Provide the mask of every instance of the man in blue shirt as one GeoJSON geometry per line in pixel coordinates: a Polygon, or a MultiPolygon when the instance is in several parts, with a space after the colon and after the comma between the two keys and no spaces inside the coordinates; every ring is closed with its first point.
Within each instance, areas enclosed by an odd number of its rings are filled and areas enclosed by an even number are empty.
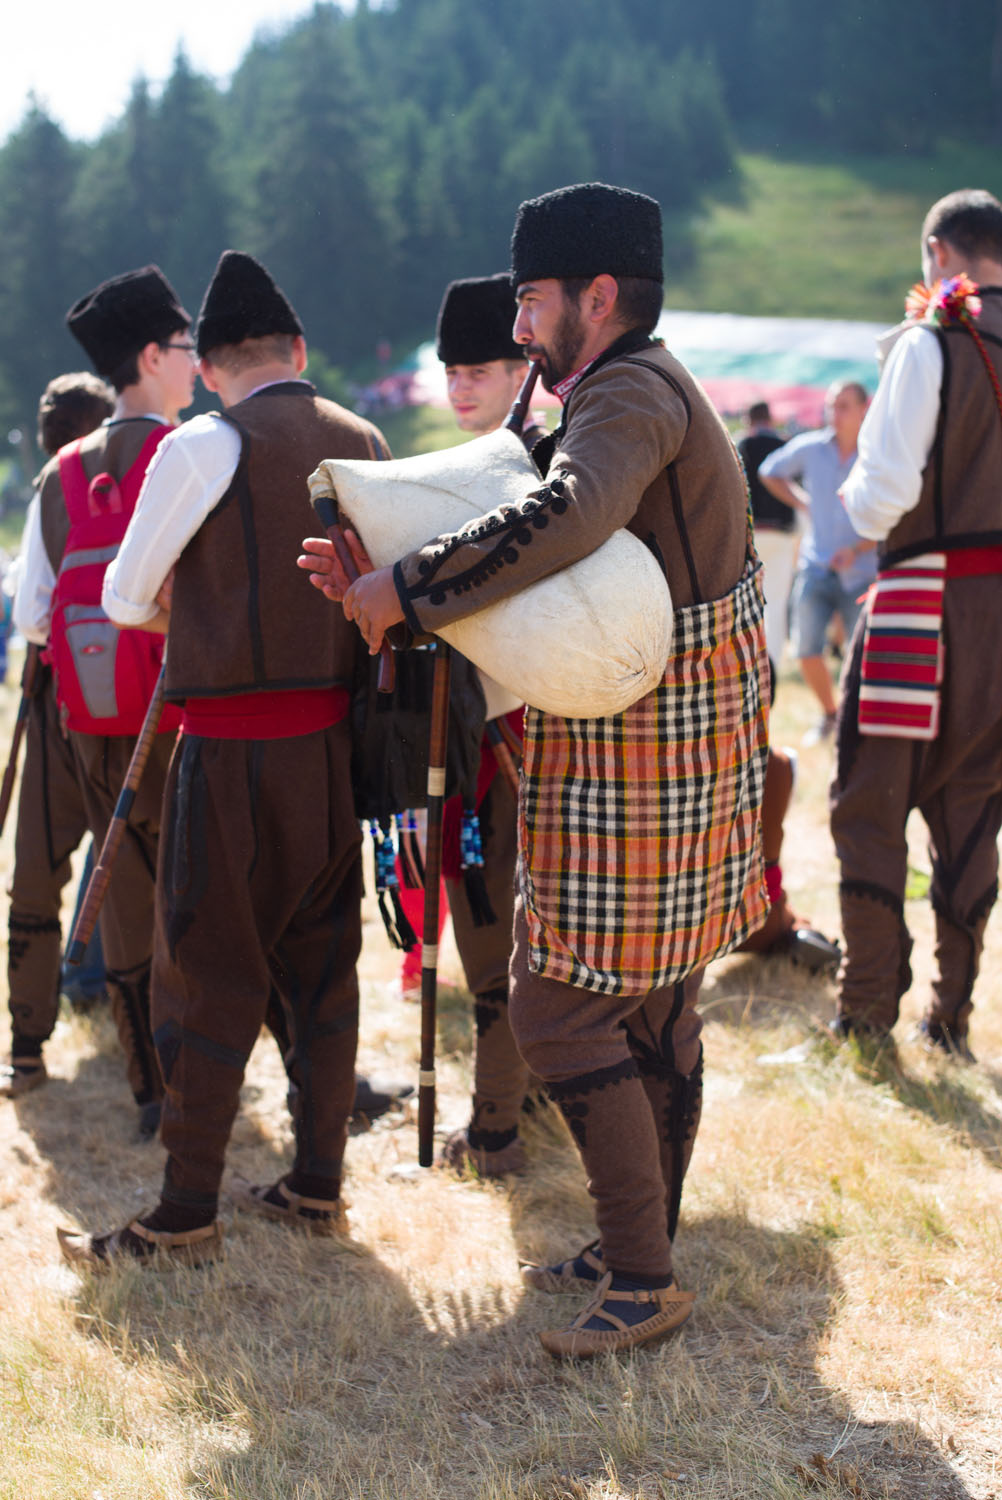
{"type": "Polygon", "coordinates": [[[860,601],[875,577],[876,557],[873,543],[862,539],[853,528],[838,493],[857,457],[857,437],[869,399],[864,388],[856,382],[840,382],[829,388],[825,402],[828,427],[799,435],[766,457],[757,472],[761,482],[774,496],[804,513],[805,523],[792,598],[793,645],[804,679],[819,700],[823,718],[809,739],[813,742],[829,737],[834,731],[836,702],[832,679],[823,654],[827,629],[835,613],[841,617],[848,641],[860,612],[860,601]]]}

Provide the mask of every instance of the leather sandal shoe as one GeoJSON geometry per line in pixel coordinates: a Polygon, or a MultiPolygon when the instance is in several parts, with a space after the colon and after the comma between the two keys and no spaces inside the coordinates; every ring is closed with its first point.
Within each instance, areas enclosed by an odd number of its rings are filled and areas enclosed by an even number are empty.
{"type": "Polygon", "coordinates": [[[98,1236],[57,1228],[57,1236],[64,1259],[72,1265],[88,1267],[93,1270],[108,1270],[112,1263],[134,1260],[142,1264],[155,1263],[158,1259],[188,1266],[198,1266],[210,1264],[220,1257],[224,1227],[217,1221],[203,1227],[181,1232],[169,1232],[149,1229],[136,1218],[122,1229],[98,1236]]]}
{"type": "Polygon", "coordinates": [[[571,1290],[593,1290],[606,1273],[606,1268],[598,1239],[578,1251],[576,1256],[557,1264],[548,1266],[531,1263],[524,1263],[520,1269],[524,1284],[536,1290],[548,1293],[556,1293],[571,1290]],[[583,1269],[594,1274],[582,1274],[583,1269]]]}
{"type": "Polygon", "coordinates": [[[348,1233],[347,1211],[341,1199],[323,1200],[299,1195],[289,1188],[284,1178],[270,1186],[253,1185],[237,1173],[230,1180],[229,1194],[236,1205],[276,1221],[289,1224],[314,1235],[330,1237],[348,1233]]]}
{"type": "Polygon", "coordinates": [[[686,1322],[691,1313],[696,1294],[681,1291],[675,1283],[660,1288],[625,1290],[611,1288],[612,1274],[608,1271],[598,1284],[595,1297],[565,1329],[545,1331],[539,1335],[543,1348],[555,1358],[589,1358],[603,1353],[627,1351],[672,1334],[686,1322]],[[619,1317],[613,1309],[617,1304],[621,1307],[650,1304],[650,1316],[630,1323],[619,1317]],[[596,1318],[606,1326],[594,1329],[584,1326],[596,1318]]]}
{"type": "Polygon", "coordinates": [[[49,1080],[44,1060],[36,1056],[32,1057],[12,1057],[11,1063],[0,1065],[0,1097],[16,1099],[43,1086],[49,1080]]]}

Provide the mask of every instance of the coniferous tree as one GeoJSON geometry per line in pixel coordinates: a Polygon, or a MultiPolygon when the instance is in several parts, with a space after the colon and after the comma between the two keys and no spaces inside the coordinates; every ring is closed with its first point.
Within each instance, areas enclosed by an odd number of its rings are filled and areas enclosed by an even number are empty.
{"type": "Polygon", "coordinates": [[[0,152],[0,219],[5,227],[0,239],[0,321],[3,380],[0,386],[0,426],[32,431],[40,392],[51,376],[80,365],[80,351],[65,328],[64,315],[78,294],[74,244],[69,204],[78,167],[78,154],[58,126],[34,100],[20,125],[0,152]]]}

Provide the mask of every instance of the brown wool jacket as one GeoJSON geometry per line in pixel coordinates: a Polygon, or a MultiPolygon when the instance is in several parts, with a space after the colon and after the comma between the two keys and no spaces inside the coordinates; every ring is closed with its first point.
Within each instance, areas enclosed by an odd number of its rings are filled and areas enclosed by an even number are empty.
{"type": "Polygon", "coordinates": [[[664,568],[675,608],[722,597],[734,587],[744,569],[747,535],[747,492],[732,440],[697,381],[666,349],[635,330],[621,337],[602,354],[569,396],[558,431],[533,449],[537,463],[552,443],[544,483],[529,491],[521,506],[493,511],[454,534],[436,537],[395,564],[394,579],[408,625],[415,631],[435,631],[568,566],[592,552],[616,530],[626,527],[652,549],[664,568]]]}

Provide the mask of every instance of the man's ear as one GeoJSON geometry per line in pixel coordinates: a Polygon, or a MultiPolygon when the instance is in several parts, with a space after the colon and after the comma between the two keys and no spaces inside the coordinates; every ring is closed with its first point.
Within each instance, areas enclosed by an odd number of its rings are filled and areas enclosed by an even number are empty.
{"type": "Polygon", "coordinates": [[[935,269],[942,275],[950,255],[949,249],[945,243],[936,236],[930,236],[927,243],[935,269]]]}
{"type": "Polygon", "coordinates": [[[216,369],[206,357],[202,357],[199,361],[198,368],[201,380],[206,389],[213,393],[219,393],[219,384],[216,369]]]}
{"type": "Polygon", "coordinates": [[[603,323],[618,316],[618,283],[614,277],[603,272],[594,278],[583,299],[591,321],[597,323],[603,323]]]}
{"type": "Polygon", "coordinates": [[[140,377],[158,375],[165,352],[159,343],[151,341],[140,350],[137,356],[137,369],[140,377]]]}
{"type": "Polygon", "coordinates": [[[292,363],[300,376],[307,367],[308,358],[306,342],[302,335],[298,335],[293,338],[292,353],[292,363]]]}

